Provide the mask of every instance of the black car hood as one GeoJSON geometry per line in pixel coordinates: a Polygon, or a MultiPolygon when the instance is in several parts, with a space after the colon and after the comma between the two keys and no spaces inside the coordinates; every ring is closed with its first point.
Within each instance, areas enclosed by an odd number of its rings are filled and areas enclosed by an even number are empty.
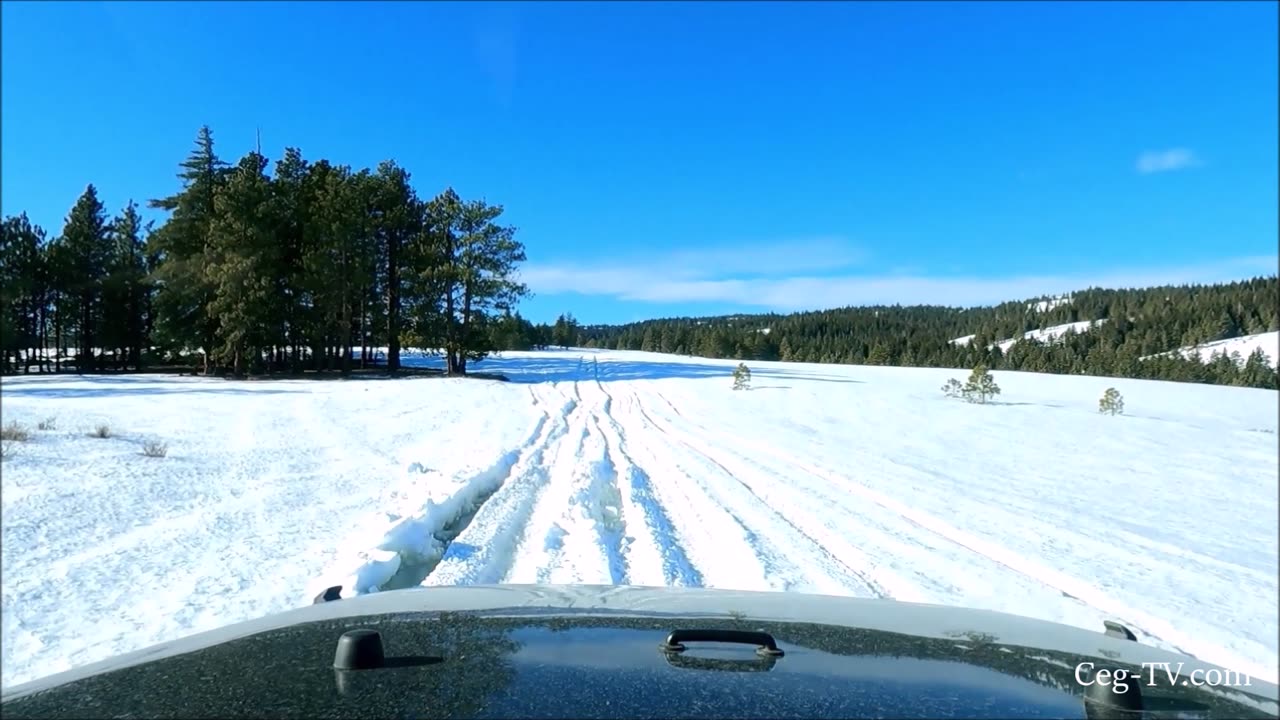
{"type": "Polygon", "coordinates": [[[1167,662],[1185,678],[1214,666],[1125,639],[1001,613],[895,602],[793,594],[633,587],[474,586],[394,591],[318,605],[190,637],[9,689],[0,700],[4,717],[928,717],[1057,717],[1228,718],[1277,716],[1276,686],[1253,678],[1245,687],[1171,685],[1163,669],[1145,670],[1143,664],[1167,662]],[[338,637],[357,628],[378,631],[387,661],[372,669],[334,669],[338,637]],[[784,654],[758,653],[755,646],[687,642],[683,649],[660,648],[672,631],[723,630],[767,634],[784,654]],[[1137,673],[1126,694],[1102,687],[1082,666],[1137,673]],[[1119,707],[1140,695],[1144,712],[1125,715],[1119,707]]]}

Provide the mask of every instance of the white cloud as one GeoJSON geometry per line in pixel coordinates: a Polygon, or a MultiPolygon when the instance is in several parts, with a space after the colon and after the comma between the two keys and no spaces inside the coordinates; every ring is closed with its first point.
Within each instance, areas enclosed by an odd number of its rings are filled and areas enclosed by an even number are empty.
{"type": "Polygon", "coordinates": [[[574,293],[589,295],[617,295],[621,292],[638,293],[633,299],[660,298],[666,293],[698,299],[701,294],[716,300],[716,284],[727,282],[752,282],[760,276],[782,276],[847,269],[861,262],[865,256],[864,252],[847,241],[834,237],[820,237],[786,242],[686,249],[611,258],[607,261],[562,263],[527,263],[521,271],[522,280],[535,291],[543,294],[574,293]]]}
{"type": "Polygon", "coordinates": [[[910,274],[817,276],[799,268],[819,269],[822,259],[780,258],[773,277],[725,277],[723,272],[709,272],[707,266],[679,265],[669,255],[638,263],[611,263],[592,265],[528,264],[521,274],[534,293],[602,296],[640,303],[716,302],[784,312],[855,305],[886,304],[932,304],[954,306],[977,306],[1095,287],[1144,287],[1167,284],[1223,282],[1276,273],[1280,259],[1275,255],[1237,258],[1192,266],[1152,267],[1104,270],[1086,273],[1052,273],[998,277],[945,277],[910,274]]]}
{"type": "Polygon", "coordinates": [[[1201,164],[1200,160],[1192,150],[1185,148],[1175,148],[1167,150],[1143,152],[1137,159],[1136,168],[1140,174],[1149,174],[1179,170],[1197,166],[1201,164]]]}

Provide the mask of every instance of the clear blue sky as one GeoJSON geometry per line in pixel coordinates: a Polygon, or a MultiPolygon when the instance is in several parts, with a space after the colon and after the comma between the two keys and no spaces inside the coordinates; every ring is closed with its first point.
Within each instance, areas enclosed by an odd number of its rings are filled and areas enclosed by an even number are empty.
{"type": "Polygon", "coordinates": [[[529,254],[524,277],[538,294],[522,308],[535,321],[569,310],[586,322],[626,321],[658,316],[886,303],[982,304],[1087,286],[1234,279],[1277,271],[1277,3],[1267,2],[1010,3],[512,3],[136,3],[4,2],[2,11],[3,213],[23,211],[54,233],[85,184],[94,182],[111,209],[173,192],[177,168],[202,123],[213,126],[218,151],[231,163],[253,148],[256,126],[273,161],[291,144],[309,156],[362,167],[392,157],[408,168],[424,197],[453,184],[460,194],[503,204],[529,254]]]}

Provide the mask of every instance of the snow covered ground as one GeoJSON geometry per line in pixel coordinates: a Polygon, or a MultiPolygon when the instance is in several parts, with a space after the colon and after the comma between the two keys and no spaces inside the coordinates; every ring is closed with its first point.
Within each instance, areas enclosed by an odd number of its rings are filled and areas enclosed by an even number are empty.
{"type": "Polygon", "coordinates": [[[1274,367],[1280,360],[1280,332],[1272,332],[1243,336],[1180,349],[1175,352],[1185,357],[1198,356],[1201,361],[1209,362],[1216,353],[1225,353],[1229,356],[1238,352],[1242,363],[1257,349],[1261,348],[1266,355],[1270,364],[1274,367]]]}
{"type": "MultiPolygon", "coordinates": [[[[1050,342],[1070,332],[1081,333],[1085,332],[1107,321],[1104,319],[1095,321],[1082,321],[1057,325],[1025,332],[1021,339],[1035,340],[1041,342],[1050,342]]],[[[1021,338],[1010,338],[994,343],[988,347],[999,346],[1002,352],[1007,352],[1021,338]]],[[[953,345],[966,346],[972,341],[975,335],[970,334],[950,341],[953,345]]]]}
{"type": "Polygon", "coordinates": [[[731,391],[731,361],[586,350],[505,354],[478,367],[507,374],[515,382],[447,379],[240,382],[158,376],[4,378],[0,391],[5,419],[32,427],[33,437],[3,463],[2,516],[3,685],[8,685],[190,633],[306,604],[325,585],[344,585],[344,594],[418,585],[518,582],[684,585],[884,597],[1002,610],[1101,631],[1103,618],[1119,619],[1146,641],[1275,682],[1277,677],[1278,394],[1272,391],[1118,379],[995,372],[1003,393],[994,405],[970,405],[943,396],[941,384],[968,371],[752,362],[754,390],[731,391]],[[1109,385],[1124,393],[1126,416],[1100,416],[1096,400],[1109,385]],[[168,443],[168,457],[145,457],[138,448],[149,439],[168,443]],[[104,440],[87,433],[101,422],[116,432],[104,440]],[[57,430],[34,430],[47,417],[57,417],[57,430]]]}

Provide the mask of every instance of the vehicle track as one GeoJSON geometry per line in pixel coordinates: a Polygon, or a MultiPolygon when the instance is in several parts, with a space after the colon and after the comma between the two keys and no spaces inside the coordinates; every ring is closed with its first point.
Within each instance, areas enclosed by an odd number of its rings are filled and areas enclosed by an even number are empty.
{"type": "Polygon", "coordinates": [[[621,493],[622,510],[628,529],[635,531],[630,537],[625,549],[632,582],[636,584],[696,587],[703,585],[703,576],[691,562],[671,521],[669,514],[657,497],[648,473],[632,459],[622,427],[612,413],[614,398],[597,378],[596,385],[605,398],[601,413],[597,417],[597,427],[604,437],[615,468],[622,467],[617,477],[625,479],[625,492],[621,493]]]}
{"type": "Polygon", "coordinates": [[[592,402],[583,399],[577,380],[570,384],[575,410],[566,420],[567,429],[555,445],[544,473],[547,480],[528,515],[515,550],[515,556],[502,582],[509,583],[607,583],[610,572],[601,577],[599,565],[611,565],[596,541],[596,534],[588,529],[589,520],[580,513],[585,509],[589,511],[590,493],[598,475],[609,472],[587,456],[589,448],[599,452],[600,440],[591,436],[592,402]]]}
{"type": "Polygon", "coordinates": [[[539,522],[532,523],[529,533],[531,539],[544,538],[543,548],[528,548],[538,560],[520,559],[512,570],[511,580],[518,583],[536,568],[537,582],[603,584],[631,584],[627,552],[631,539],[627,534],[626,516],[617,482],[619,470],[609,444],[600,427],[599,417],[610,399],[592,383],[574,382],[573,389],[586,411],[580,441],[576,446],[571,468],[562,460],[570,453],[563,445],[556,456],[561,469],[552,471],[553,477],[564,477],[566,481],[557,485],[557,492],[547,492],[541,501],[544,513],[539,522]]]}
{"type": "MultiPolygon", "coordinates": [[[[1162,645],[1184,654],[1231,667],[1240,667],[1239,662],[1213,660],[1213,651],[1199,656],[1187,649],[1197,644],[1167,622],[1135,609],[1110,597],[1092,585],[1012,552],[995,543],[971,535],[930,514],[910,507],[862,484],[768,446],[755,446],[756,451],[769,455],[786,466],[831,483],[862,499],[894,513],[905,522],[980,556],[1036,583],[1058,591],[1064,597],[1100,615],[1118,622],[1162,645]]],[[[709,436],[726,442],[734,440],[731,436],[691,422],[709,436]]],[[[669,399],[657,392],[653,394],[678,415],[683,416],[669,399]]]]}
{"type": "MultiPolygon", "coordinates": [[[[846,572],[831,562],[825,551],[801,540],[794,528],[738,486],[727,469],[704,454],[697,452],[677,436],[668,436],[658,431],[644,409],[636,392],[627,393],[627,409],[633,421],[625,424],[630,429],[624,436],[631,440],[643,438],[647,444],[655,440],[662,453],[673,458],[668,464],[687,479],[683,484],[699,488],[702,498],[698,505],[714,507],[728,516],[762,566],[766,589],[799,591],[829,594],[870,594],[871,590],[863,583],[851,579],[846,572]],[[707,470],[689,472],[678,460],[682,456],[707,470]]],[[[741,577],[727,580],[725,587],[743,588],[741,577]]],[[[645,446],[644,451],[656,458],[656,452],[645,446]]],[[[699,563],[705,574],[709,566],[699,563]]],[[[668,509],[674,504],[666,502],[668,509]]],[[[723,545],[722,539],[715,544],[723,545]]]]}
{"type": "MultiPolygon", "coordinates": [[[[511,569],[516,549],[527,526],[532,512],[549,481],[548,468],[543,462],[548,450],[553,451],[583,410],[577,400],[553,388],[552,393],[559,396],[560,410],[548,412],[549,418],[535,438],[521,450],[508,479],[476,511],[465,529],[461,530],[446,549],[440,561],[421,582],[426,585],[459,585],[500,583],[511,569]]],[[[549,402],[539,399],[544,406],[549,402]]]]}
{"type": "MultiPolygon", "coordinates": [[[[870,565],[868,556],[829,532],[817,537],[807,528],[825,528],[826,524],[819,515],[802,508],[799,504],[766,489],[765,482],[747,482],[741,475],[742,462],[726,453],[718,451],[706,444],[690,438],[690,434],[677,432],[667,422],[656,420],[637,402],[639,413],[646,423],[662,437],[683,446],[706,459],[744,491],[752,507],[762,508],[779,521],[778,527],[783,528],[790,537],[786,541],[786,547],[792,548],[811,547],[813,556],[832,574],[833,579],[844,578],[839,584],[848,590],[861,590],[860,594],[875,597],[896,597],[888,588],[902,586],[896,579],[887,586],[874,576],[886,573],[870,565]],[[844,558],[859,558],[859,567],[855,567],[844,558]],[[830,545],[836,545],[834,552],[830,545]]],[[[914,596],[900,599],[917,600],[914,596]]],[[[897,597],[905,592],[899,588],[897,597]]]]}
{"type": "Polygon", "coordinates": [[[761,541],[740,519],[714,501],[701,478],[705,473],[690,474],[665,447],[662,460],[645,442],[632,442],[639,436],[628,430],[640,423],[629,421],[637,415],[634,396],[624,394],[620,409],[616,401],[610,402],[610,416],[621,430],[620,436],[628,441],[628,455],[641,474],[632,477],[640,486],[633,485],[632,496],[643,500],[650,497],[663,512],[651,516],[660,525],[664,516],[668,521],[669,545],[680,550],[672,555],[673,561],[684,558],[688,567],[674,572],[690,579],[697,578],[702,586],[750,590],[785,590],[788,586],[783,569],[795,570],[794,566],[781,565],[786,562],[761,541]]]}

